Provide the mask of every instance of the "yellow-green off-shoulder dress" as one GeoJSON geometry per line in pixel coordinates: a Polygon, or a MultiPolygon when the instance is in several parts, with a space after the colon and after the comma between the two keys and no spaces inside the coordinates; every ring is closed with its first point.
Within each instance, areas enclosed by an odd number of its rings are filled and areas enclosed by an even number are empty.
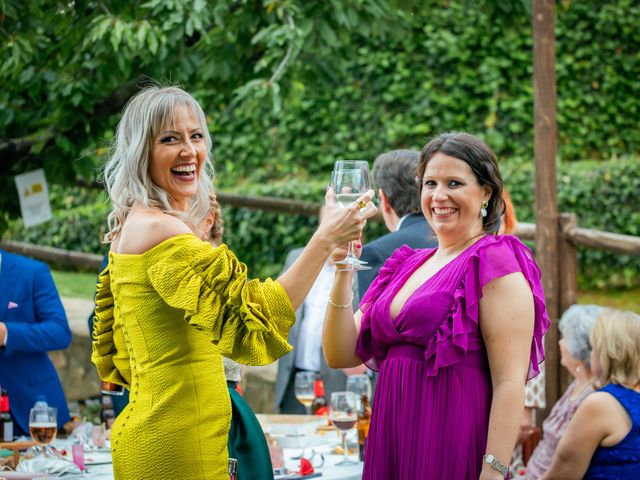
{"type": "Polygon", "coordinates": [[[97,289],[92,360],[102,380],[126,386],[130,389],[130,402],[113,425],[111,441],[115,479],[123,480],[168,479],[227,479],[227,440],[231,410],[221,355],[249,365],[269,364],[292,349],[286,340],[289,329],[295,321],[295,314],[288,296],[280,284],[269,279],[263,282],[247,279],[247,269],[225,245],[215,248],[191,235],[178,235],[167,240],[140,255],[110,253],[108,266],[100,275],[97,289]]]}

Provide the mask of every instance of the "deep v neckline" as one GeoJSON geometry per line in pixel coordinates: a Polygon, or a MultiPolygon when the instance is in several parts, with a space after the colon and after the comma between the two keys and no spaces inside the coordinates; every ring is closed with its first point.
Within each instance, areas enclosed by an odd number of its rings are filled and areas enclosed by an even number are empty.
{"type": "Polygon", "coordinates": [[[418,261],[408,271],[405,275],[402,282],[398,282],[396,287],[390,296],[387,307],[387,311],[392,322],[396,322],[403,314],[407,306],[417,293],[423,290],[433,279],[437,277],[451,265],[455,264],[458,260],[467,255],[474,247],[482,242],[482,241],[489,236],[485,235],[470,245],[426,279],[409,294],[402,305],[396,316],[392,316],[391,309],[391,305],[398,294],[412,275],[430,259],[437,252],[438,248],[425,250],[426,255],[418,261]]]}

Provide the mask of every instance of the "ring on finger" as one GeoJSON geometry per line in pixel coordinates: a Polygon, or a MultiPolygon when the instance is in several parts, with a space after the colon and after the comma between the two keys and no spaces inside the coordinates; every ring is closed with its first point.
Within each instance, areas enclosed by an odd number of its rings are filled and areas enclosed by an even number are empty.
{"type": "Polygon", "coordinates": [[[367,205],[364,201],[360,200],[357,202],[357,206],[361,209],[362,209],[367,205]]]}

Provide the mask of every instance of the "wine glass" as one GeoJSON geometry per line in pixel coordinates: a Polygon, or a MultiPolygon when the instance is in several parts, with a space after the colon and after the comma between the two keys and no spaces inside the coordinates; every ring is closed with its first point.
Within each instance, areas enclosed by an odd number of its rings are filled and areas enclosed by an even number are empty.
{"type": "Polygon", "coordinates": [[[314,390],[314,384],[316,377],[316,373],[314,372],[301,371],[296,373],[295,377],[294,386],[295,396],[300,403],[305,406],[307,415],[312,415],[312,404],[315,397],[314,390]]]}
{"type": "MultiPolygon", "coordinates": [[[[340,160],[335,163],[333,172],[331,185],[336,197],[336,201],[340,207],[345,207],[352,206],[354,202],[371,188],[371,183],[368,163],[365,161],[354,161],[340,160]]],[[[371,269],[364,261],[360,261],[354,254],[353,242],[348,243],[348,255],[343,259],[335,263],[345,265],[347,270],[367,270],[371,269]]]]}
{"type": "Polygon", "coordinates": [[[342,461],[335,465],[344,466],[356,465],[357,463],[350,460],[348,456],[348,450],[346,432],[356,424],[357,420],[357,400],[356,393],[345,391],[343,392],[335,392],[331,394],[331,400],[329,408],[329,418],[333,424],[341,433],[344,456],[342,461]]]}
{"type": "MultiPolygon", "coordinates": [[[[36,406],[30,410],[29,423],[29,429],[31,437],[41,446],[46,447],[52,443],[55,440],[57,432],[57,412],[56,408],[47,406],[36,406]]],[[[45,447],[44,454],[46,456],[47,452],[45,447]]]]}
{"type": "Polygon", "coordinates": [[[362,407],[360,406],[362,396],[366,396],[367,400],[371,403],[372,388],[370,380],[367,374],[359,374],[357,375],[352,375],[347,377],[346,382],[346,390],[355,393],[357,397],[358,401],[358,411],[360,411],[362,407]]]}

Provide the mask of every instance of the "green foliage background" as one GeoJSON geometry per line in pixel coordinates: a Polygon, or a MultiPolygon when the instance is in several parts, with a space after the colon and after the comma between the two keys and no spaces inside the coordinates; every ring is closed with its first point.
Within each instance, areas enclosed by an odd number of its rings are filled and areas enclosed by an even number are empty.
{"type": "MultiPolygon", "coordinates": [[[[92,183],[103,160],[123,101],[149,78],[182,85],[199,99],[208,115],[213,136],[218,190],[319,200],[334,161],[340,158],[373,159],[378,153],[394,148],[421,148],[430,137],[446,130],[465,130],[482,136],[498,154],[520,219],[533,222],[533,147],[532,30],[528,1],[413,0],[374,0],[310,2],[301,0],[179,1],[172,0],[79,2],[0,0],[0,131],[0,232],[9,220],[11,238],[94,252],[100,251],[99,234],[108,210],[106,199],[94,191],[68,185],[92,183]],[[56,220],[24,232],[17,217],[17,199],[12,175],[43,166],[52,187],[56,220]]],[[[580,226],[638,235],[640,131],[637,127],[640,102],[640,3],[630,0],[603,0],[596,3],[564,0],[556,4],[559,187],[560,210],[577,212],[580,226]]],[[[273,275],[278,271],[287,249],[308,240],[315,220],[227,208],[227,240],[257,275],[273,275]]],[[[591,285],[640,283],[638,258],[625,258],[593,250],[581,253],[581,282],[591,285]]]]}
{"type": "MultiPolygon", "coordinates": [[[[237,177],[263,180],[305,170],[313,174],[328,171],[336,158],[344,157],[373,159],[377,153],[395,147],[420,148],[432,136],[446,130],[466,130],[483,136],[502,160],[533,159],[532,34],[528,15],[516,16],[508,26],[468,2],[450,1],[445,8],[440,1],[402,16],[396,27],[403,33],[391,39],[368,39],[358,44],[356,54],[340,64],[329,86],[308,79],[315,73],[301,66],[286,77],[287,97],[281,108],[274,108],[269,102],[249,101],[230,111],[224,110],[213,116],[212,127],[216,141],[217,164],[223,184],[237,177]]],[[[589,2],[559,2],[557,9],[558,156],[563,162],[588,159],[608,159],[640,152],[640,131],[637,127],[640,93],[640,30],[632,26],[640,23],[640,4],[632,1],[603,2],[596,8],[589,2]]]]}
{"type": "MultiPolygon", "coordinates": [[[[581,227],[640,236],[640,162],[637,157],[604,162],[567,162],[560,165],[558,176],[558,198],[560,211],[576,213],[581,227]]],[[[318,224],[315,218],[223,206],[225,225],[224,240],[249,267],[252,276],[277,276],[290,249],[305,245],[318,224]]],[[[63,191],[56,188],[53,192],[56,215],[51,222],[24,230],[21,221],[13,222],[8,233],[11,238],[29,242],[94,253],[105,252],[105,245],[100,243],[109,207],[102,192],[96,191],[88,196],[86,190],[63,191]]],[[[630,287],[639,285],[640,258],[621,255],[590,249],[579,249],[579,279],[582,287],[630,287]]],[[[236,193],[282,197],[316,202],[322,199],[327,179],[319,176],[315,178],[301,177],[290,178],[286,181],[249,185],[237,189],[236,193]]],[[[503,166],[503,173],[520,221],[534,222],[534,172],[530,163],[512,162],[503,166]]],[[[366,241],[387,233],[382,223],[370,222],[365,231],[366,241]]]]}

